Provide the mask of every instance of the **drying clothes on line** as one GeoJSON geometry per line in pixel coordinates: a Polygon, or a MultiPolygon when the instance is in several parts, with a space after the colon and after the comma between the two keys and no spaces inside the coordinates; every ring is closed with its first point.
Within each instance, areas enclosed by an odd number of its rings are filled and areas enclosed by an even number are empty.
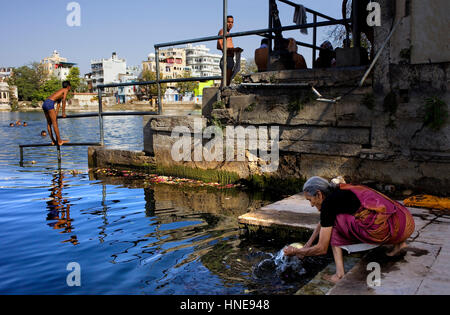
{"type": "MultiPolygon", "coordinates": [[[[300,25],[307,24],[307,19],[305,7],[303,5],[300,5],[296,6],[294,14],[293,21],[296,25],[300,25]]],[[[308,30],[306,28],[304,29],[300,29],[300,31],[301,33],[306,35],[308,34],[308,30]]]]}

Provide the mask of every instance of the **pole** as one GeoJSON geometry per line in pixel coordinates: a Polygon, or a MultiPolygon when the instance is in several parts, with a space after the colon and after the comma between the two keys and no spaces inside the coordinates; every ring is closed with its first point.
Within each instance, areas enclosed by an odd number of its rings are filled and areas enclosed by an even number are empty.
{"type": "MultiPolygon", "coordinates": [[[[270,57],[272,50],[272,39],[273,35],[271,31],[269,34],[270,35],[268,49],[267,69],[268,70],[270,70],[270,57]]],[[[273,1],[275,0],[269,0],[269,15],[268,28],[271,29],[273,28],[273,20],[272,13],[273,1]]]]}
{"type": "Polygon", "coordinates": [[[99,114],[98,113],[99,119],[100,138],[100,142],[103,147],[104,143],[104,130],[103,126],[102,107],[102,88],[99,88],[98,91],[98,98],[99,106],[98,110],[99,114]]]}
{"type": "MultiPolygon", "coordinates": [[[[313,53],[312,68],[314,68],[314,64],[316,59],[316,48],[315,48],[317,45],[317,28],[318,27],[314,26],[313,31],[313,44],[314,48],[313,49],[313,53]]],[[[313,23],[317,23],[317,16],[315,13],[313,16],[313,23]]]]}
{"type": "Polygon", "coordinates": [[[60,168],[61,164],[61,149],[59,145],[57,147],[57,151],[58,165],[60,168]]]}
{"type": "Polygon", "coordinates": [[[158,100],[157,98],[158,104],[158,115],[161,115],[162,113],[161,94],[160,75],[159,55],[159,49],[158,46],[155,50],[156,66],[156,81],[158,93],[158,100]]]}
{"type": "Polygon", "coordinates": [[[361,39],[360,26],[358,23],[358,15],[363,13],[362,12],[358,12],[358,8],[359,0],[353,0],[352,3],[352,11],[353,15],[352,20],[353,27],[352,33],[353,31],[353,46],[356,47],[360,47],[361,45],[361,39]]]}
{"type": "Polygon", "coordinates": [[[223,42],[223,57],[222,84],[222,88],[224,88],[227,84],[227,33],[227,0],[223,0],[223,34],[222,38],[223,42]]]}

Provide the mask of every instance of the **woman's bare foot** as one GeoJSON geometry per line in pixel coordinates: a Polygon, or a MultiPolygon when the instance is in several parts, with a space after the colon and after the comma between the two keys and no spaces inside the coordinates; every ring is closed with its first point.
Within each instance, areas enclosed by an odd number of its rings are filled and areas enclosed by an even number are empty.
{"type": "Polygon", "coordinates": [[[62,140],[58,142],[59,147],[60,146],[64,144],[69,142],[69,140],[62,140]]]}
{"type": "Polygon", "coordinates": [[[386,253],[387,256],[392,257],[398,255],[402,250],[403,249],[408,246],[407,245],[406,242],[403,242],[399,244],[395,244],[393,249],[389,252],[386,253]]]}
{"type": "Polygon", "coordinates": [[[333,283],[335,284],[339,282],[343,277],[343,275],[333,274],[335,275],[323,275],[323,279],[333,283]]]}

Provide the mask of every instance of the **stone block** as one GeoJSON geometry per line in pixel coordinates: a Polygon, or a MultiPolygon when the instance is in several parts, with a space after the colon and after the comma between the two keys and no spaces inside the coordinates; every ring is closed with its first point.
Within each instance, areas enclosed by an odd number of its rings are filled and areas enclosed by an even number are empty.
{"type": "Polygon", "coordinates": [[[352,48],[336,48],[335,53],[336,51],[336,66],[339,67],[343,67],[358,66],[363,65],[364,62],[367,62],[368,59],[367,52],[364,48],[358,48],[354,47],[352,48]]]}
{"type": "Polygon", "coordinates": [[[213,105],[217,100],[219,88],[213,87],[203,88],[202,103],[202,115],[207,118],[210,118],[211,112],[213,108],[213,105]]]}

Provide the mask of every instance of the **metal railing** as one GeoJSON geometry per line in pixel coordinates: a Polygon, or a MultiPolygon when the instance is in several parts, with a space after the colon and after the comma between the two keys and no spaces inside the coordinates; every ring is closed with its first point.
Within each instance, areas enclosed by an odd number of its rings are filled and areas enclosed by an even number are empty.
{"type": "MultiPolygon", "coordinates": [[[[273,28],[272,11],[272,3],[278,1],[294,7],[300,5],[288,0],[269,0],[269,22],[268,28],[241,32],[231,33],[224,31],[222,35],[203,37],[177,41],[155,44],[156,80],[151,81],[101,84],[97,84],[98,94],[98,113],[86,113],[67,115],[64,118],[75,118],[94,117],[98,116],[99,120],[100,138],[100,143],[81,143],[65,144],[65,146],[100,145],[104,146],[104,138],[103,117],[108,116],[149,115],[162,115],[161,88],[161,84],[167,83],[188,82],[198,82],[214,80],[221,80],[222,84],[218,96],[220,99],[220,92],[225,85],[226,79],[226,71],[222,71],[222,76],[195,77],[185,78],[161,79],[160,74],[160,63],[159,54],[160,48],[202,42],[213,41],[223,39],[223,65],[222,69],[227,69],[227,38],[241,37],[245,36],[256,35],[272,39],[276,37],[272,33],[286,31],[313,28],[313,44],[297,41],[297,45],[313,49],[312,59],[314,64],[316,58],[317,50],[323,49],[317,46],[317,28],[347,23],[348,19],[335,19],[319,12],[310,9],[305,7],[305,11],[313,15],[313,22],[301,25],[294,25],[277,28],[273,28]],[[156,84],[158,89],[157,112],[153,111],[117,112],[103,112],[102,100],[102,96],[104,89],[117,87],[134,86],[151,85],[156,84]],[[327,21],[317,22],[318,17],[328,20],[327,21]]],[[[227,30],[227,14],[228,0],[223,0],[223,30],[227,30]]],[[[23,161],[23,148],[28,147],[34,147],[51,146],[44,144],[39,144],[33,145],[20,145],[20,156],[21,164],[23,161]]],[[[60,148],[58,145],[58,160],[60,163],[60,148]]],[[[271,45],[269,45],[269,50],[271,49],[271,45]]],[[[58,118],[63,118],[59,115],[58,118]]]]}

